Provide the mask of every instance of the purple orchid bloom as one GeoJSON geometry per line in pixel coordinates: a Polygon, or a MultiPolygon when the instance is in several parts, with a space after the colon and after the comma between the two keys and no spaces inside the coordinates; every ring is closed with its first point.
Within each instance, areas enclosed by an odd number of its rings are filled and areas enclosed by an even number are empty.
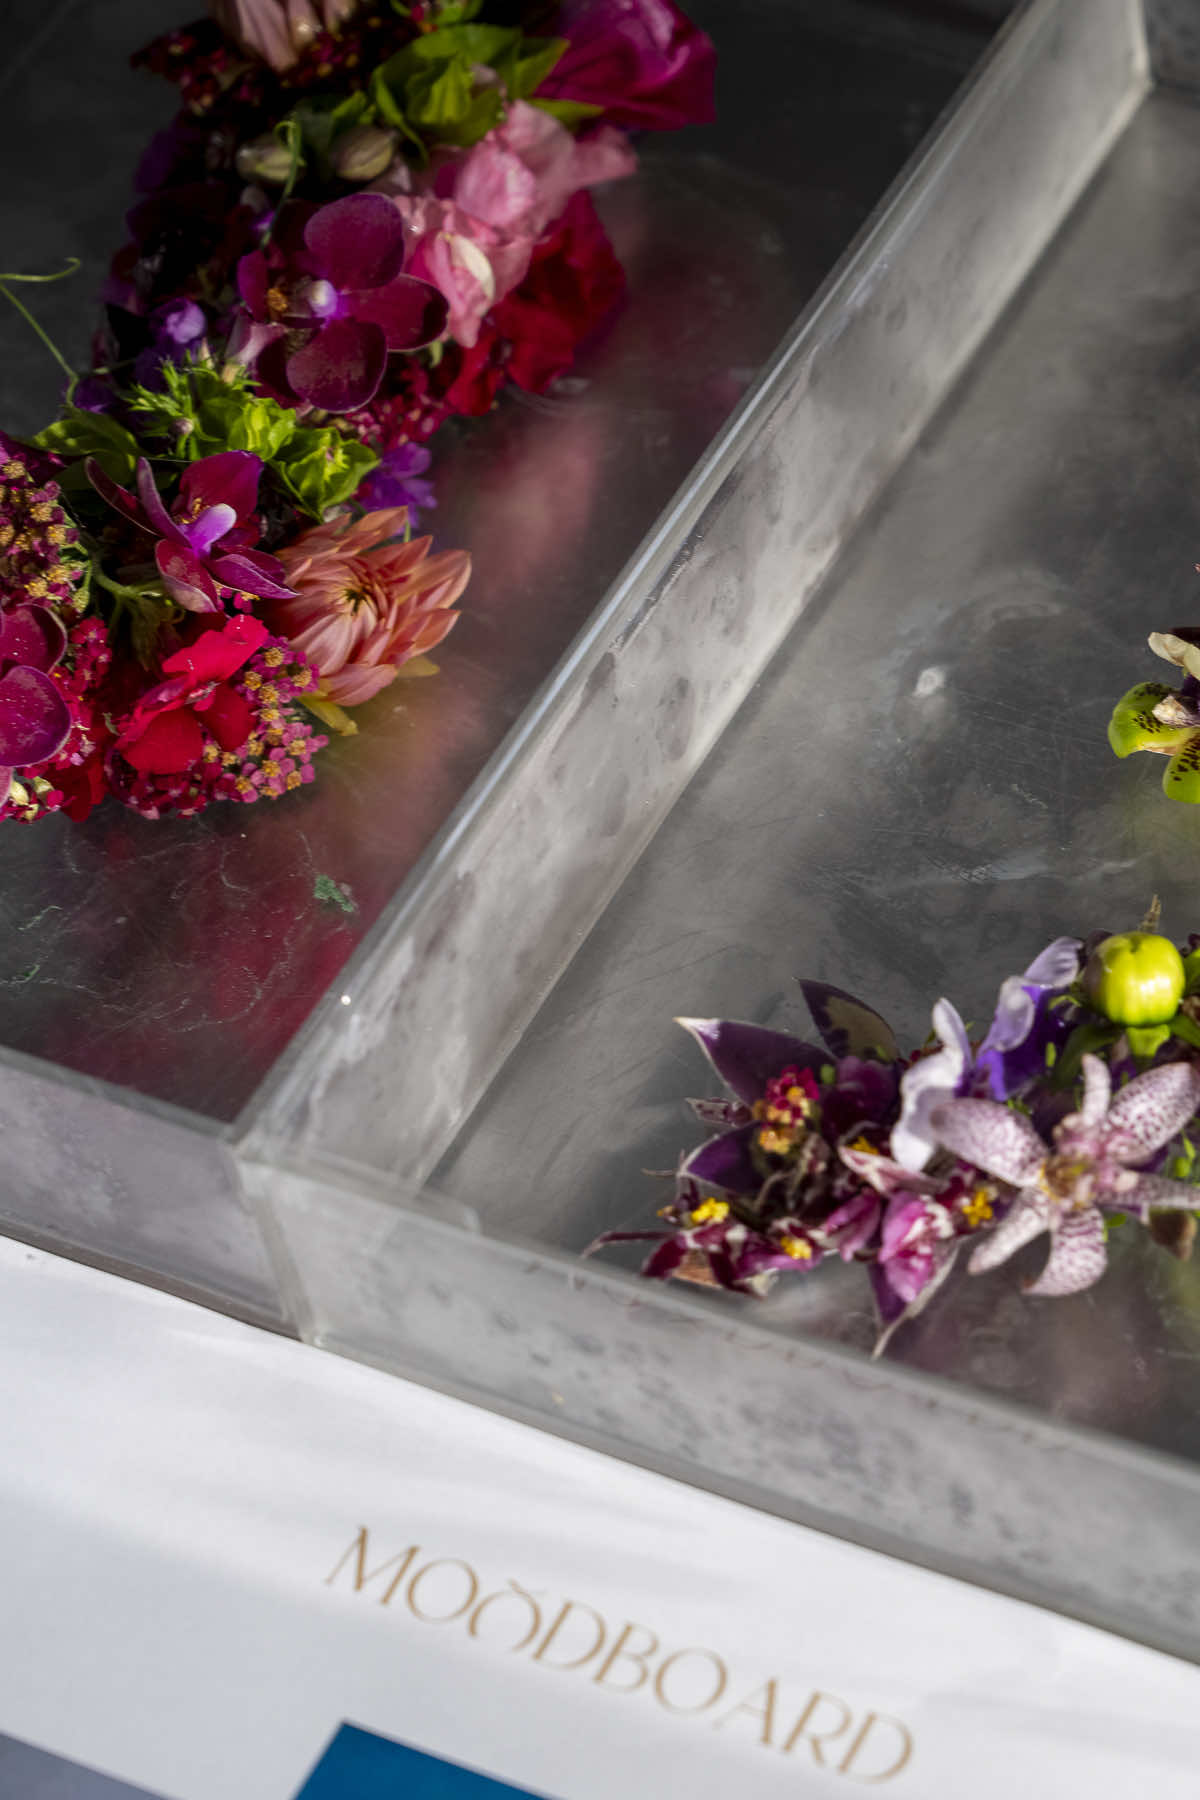
{"type": "Polygon", "coordinates": [[[190,351],[199,350],[203,344],[207,329],[207,320],[203,309],[195,302],[185,297],[165,302],[151,313],[147,322],[153,333],[153,342],[139,353],[135,360],[134,375],[137,382],[151,391],[159,391],[164,385],[161,371],[164,363],[182,363],[190,351]]]}
{"type": "MultiPolygon", "coordinates": [[[[881,1328],[874,1352],[878,1356],[898,1326],[917,1315],[950,1275],[957,1256],[960,1238],[969,1227],[969,1221],[950,1204],[949,1196],[963,1184],[952,1180],[949,1187],[888,1157],[843,1144],[838,1151],[844,1164],[872,1189],[874,1198],[869,1230],[861,1240],[864,1245],[880,1226],[878,1253],[869,1270],[881,1328]]],[[[836,1215],[826,1222],[829,1230],[837,1223],[836,1215]]]]}
{"type": "Polygon", "coordinates": [[[426,446],[414,443],[406,443],[385,453],[377,467],[368,474],[358,488],[355,498],[366,510],[380,510],[402,506],[406,507],[415,520],[421,510],[433,510],[437,504],[433,483],[420,479],[431,465],[432,455],[426,446]]]}
{"type": "Polygon", "coordinates": [[[933,1112],[932,1125],[941,1143],[957,1155],[1020,1190],[1002,1222],[975,1249],[969,1267],[973,1275],[996,1267],[1044,1231],[1051,1235],[1051,1254],[1040,1277],[1027,1290],[1034,1295],[1059,1296],[1082,1291],[1098,1280],[1106,1267],[1105,1210],[1134,1214],[1144,1223],[1153,1208],[1196,1210],[1200,1196],[1193,1185],[1143,1171],[1143,1166],[1187,1124],[1200,1106],[1200,1074],[1190,1061],[1161,1065],[1127,1083],[1113,1099],[1110,1071],[1097,1056],[1083,1057],[1084,1097],[1079,1111],[1059,1121],[1048,1144],[1025,1117],[996,1102],[970,1098],[951,1101],[933,1112]]]}
{"type": "Polygon", "coordinates": [[[1071,1031],[1073,1022],[1068,1009],[1051,1004],[1070,989],[1080,973],[1082,944],[1078,938],[1061,937],[1049,944],[1021,975],[1008,978],[1000,988],[993,1020],[975,1058],[976,1070],[986,1075],[991,1098],[1001,1102],[1019,1093],[1046,1070],[1046,1054],[1049,1047],[1060,1048],[1071,1031]]]}
{"type": "Polygon", "coordinates": [[[49,673],[62,659],[67,641],[65,630],[54,611],[40,605],[23,605],[0,613],[0,800],[9,796],[15,770],[43,763],[56,754],[72,730],[73,718],[69,705],[49,673]]]}
{"type": "Polygon", "coordinates": [[[93,487],[110,506],[143,531],[158,539],[153,555],[166,592],[184,609],[198,613],[223,610],[217,584],[261,598],[293,599],[282,565],[272,556],[253,548],[259,533],[254,516],[262,461],[250,452],[228,450],[187,466],[170,512],[158,493],[149,463],[144,458],[137,463],[137,498],[121,487],[90,458],[85,466],[93,487]]]}
{"type": "MultiPolygon", "coordinates": [[[[430,283],[402,273],[406,250],[404,226],[398,209],[381,194],[357,193],[313,211],[303,226],[302,242],[289,251],[273,247],[274,262],[261,250],[241,258],[236,279],[244,310],[236,322],[229,350],[237,361],[257,365],[260,378],[286,395],[330,413],[346,413],[367,405],[378,390],[390,352],[415,350],[437,339],[446,328],[448,302],[430,283]]],[[[288,236],[286,220],[277,234],[276,247],[288,236]]]]}
{"type": "Polygon", "coordinates": [[[735,1194],[756,1193],[763,1183],[763,1170],[754,1157],[755,1139],[761,1128],[755,1112],[770,1084],[788,1069],[816,1071],[827,1059],[820,1048],[787,1034],[739,1021],[681,1018],[675,1020],[696,1039],[715,1071],[736,1098],[734,1102],[691,1102],[705,1122],[729,1127],[701,1145],[682,1165],[685,1176],[735,1194]]]}

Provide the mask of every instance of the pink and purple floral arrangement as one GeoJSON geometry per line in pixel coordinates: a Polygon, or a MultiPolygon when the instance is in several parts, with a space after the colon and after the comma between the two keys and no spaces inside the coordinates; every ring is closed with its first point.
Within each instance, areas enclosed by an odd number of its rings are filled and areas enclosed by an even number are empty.
{"type": "Polygon", "coordinates": [[[645,1239],[655,1244],[641,1272],[650,1278],[687,1280],[763,1297],[780,1278],[809,1274],[828,1257],[865,1265],[875,1297],[881,1350],[894,1330],[928,1305],[961,1260],[974,1276],[992,1270],[1039,1238],[1049,1250],[1027,1292],[1059,1297],[1087,1289],[1105,1273],[1109,1235],[1124,1223],[1140,1223],[1167,1252],[1190,1256],[1200,1201],[1200,934],[1180,948],[1156,931],[1156,909],[1138,932],[1058,939],[1001,987],[987,1031],[974,1039],[948,999],[933,1006],[931,1039],[913,1054],[903,1054],[884,1019],[836,986],[802,983],[819,1043],[733,1020],[682,1019],[728,1092],[690,1105],[715,1134],[681,1158],[658,1229],[606,1233],[594,1246],[645,1239]]]}
{"type": "MultiPolygon", "coordinates": [[[[142,157],[127,243],[114,257],[90,370],[71,371],[61,416],[27,443],[0,437],[0,817],[31,821],[58,810],[79,821],[109,795],[148,817],[195,814],[214,801],[277,798],[309,782],[330,734],[355,731],[351,713],[399,676],[433,673],[429,655],[452,629],[471,565],[464,549],[436,549],[418,521],[435,506],[431,441],[445,420],[488,413],[506,385],[545,392],[622,299],[623,275],[588,191],[636,168],[631,132],[666,130],[712,117],[713,47],[669,0],[217,0],[212,18],[163,36],[134,61],[177,84],[183,108],[142,157]]],[[[39,330],[12,283],[45,276],[3,276],[0,291],[39,330]]]]}

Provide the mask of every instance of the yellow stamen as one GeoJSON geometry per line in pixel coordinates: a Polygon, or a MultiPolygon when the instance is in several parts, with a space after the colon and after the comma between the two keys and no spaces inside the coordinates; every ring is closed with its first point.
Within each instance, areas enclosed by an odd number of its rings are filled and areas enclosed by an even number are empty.
{"type": "Polygon", "coordinates": [[[779,1239],[780,1247],[787,1255],[795,1260],[806,1261],[811,1260],[813,1253],[811,1245],[803,1239],[788,1235],[779,1239]]]}
{"type": "Polygon", "coordinates": [[[728,1217],[730,1210],[729,1204],[710,1197],[691,1212],[690,1221],[693,1225],[721,1222],[728,1217]]]}

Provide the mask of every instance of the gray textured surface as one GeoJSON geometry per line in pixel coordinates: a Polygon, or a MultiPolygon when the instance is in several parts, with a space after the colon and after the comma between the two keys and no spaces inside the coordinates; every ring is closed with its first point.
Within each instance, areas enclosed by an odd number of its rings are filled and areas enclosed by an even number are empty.
{"type": "Polygon", "coordinates": [[[446,833],[363,959],[319,1011],[255,1127],[255,1147],[294,1148],[411,1175],[426,1172],[671,804],[710,749],[842,547],[1085,184],[1144,90],[1139,12],[1130,0],[1042,0],[1028,10],[924,162],[914,169],[818,307],[801,322],[751,398],[647,541],[480,789],[457,830],[446,833]]]}
{"type": "Polygon", "coordinates": [[[1196,0],[1144,0],[1147,33],[1156,76],[1160,81],[1189,88],[1200,88],[1200,3],[1196,0]]]}

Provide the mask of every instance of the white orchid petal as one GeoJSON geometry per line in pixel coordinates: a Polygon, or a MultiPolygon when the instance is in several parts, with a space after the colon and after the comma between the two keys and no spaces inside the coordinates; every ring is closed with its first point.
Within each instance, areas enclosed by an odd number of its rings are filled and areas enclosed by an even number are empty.
{"type": "Polygon", "coordinates": [[[972,1275],[980,1274],[999,1266],[1036,1237],[1050,1228],[1050,1209],[1048,1201],[1038,1191],[1027,1191],[1019,1196],[1002,1222],[978,1243],[972,1254],[968,1267],[972,1275]]]}
{"type": "Polygon", "coordinates": [[[1078,1117],[1084,1127],[1094,1127],[1100,1125],[1108,1112],[1112,1096],[1111,1078],[1107,1067],[1098,1057],[1088,1054],[1083,1057],[1082,1064],[1084,1083],[1084,1094],[1078,1117]]]}
{"type": "Polygon", "coordinates": [[[1200,1077],[1191,1061],[1166,1064],[1139,1076],[1117,1093],[1100,1128],[1106,1153],[1127,1164],[1143,1161],[1165,1145],[1186,1125],[1200,1107],[1200,1077]]]}
{"type": "Polygon", "coordinates": [[[1096,1208],[1063,1213],[1053,1229],[1051,1253],[1043,1272],[1026,1290],[1031,1296],[1059,1297],[1079,1292],[1093,1285],[1105,1271],[1107,1259],[1103,1218],[1096,1208]]]}
{"type": "Polygon", "coordinates": [[[933,1009],[933,1025],[943,1048],[912,1065],[901,1078],[901,1114],[891,1134],[890,1147],[895,1161],[914,1173],[923,1169],[937,1148],[937,1140],[930,1127],[930,1118],[934,1109],[955,1098],[970,1062],[970,1045],[961,1017],[949,1001],[941,998],[933,1009]]]}
{"type": "Polygon", "coordinates": [[[1170,1209],[1200,1212],[1200,1189],[1189,1183],[1154,1174],[1145,1174],[1138,1177],[1128,1191],[1119,1195],[1117,1202],[1119,1208],[1144,1220],[1150,1209],[1170,1209]]]}
{"type": "Polygon", "coordinates": [[[954,1100],[936,1109],[930,1123],[940,1143],[977,1167],[1023,1189],[1033,1183],[1046,1159],[1048,1148],[1027,1119],[996,1102],[980,1099],[954,1100]]]}

